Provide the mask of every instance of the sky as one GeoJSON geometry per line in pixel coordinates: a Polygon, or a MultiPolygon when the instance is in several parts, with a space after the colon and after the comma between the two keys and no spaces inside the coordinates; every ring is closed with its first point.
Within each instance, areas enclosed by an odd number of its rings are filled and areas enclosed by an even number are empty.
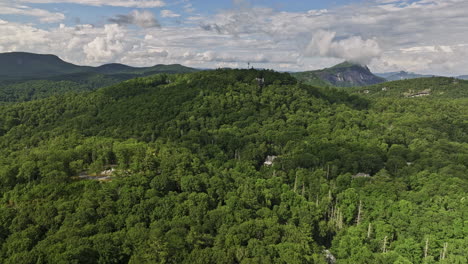
{"type": "Polygon", "coordinates": [[[366,65],[374,72],[390,72],[403,70],[418,73],[454,76],[468,73],[468,0],[238,0],[0,0],[0,52],[21,51],[56,55],[66,61],[81,65],[99,65],[107,63],[122,63],[134,66],[146,66],[176,63],[199,68],[212,68],[225,67],[246,68],[248,63],[257,68],[268,68],[283,71],[298,71],[313,70],[332,66],[345,60],[366,65]]]}

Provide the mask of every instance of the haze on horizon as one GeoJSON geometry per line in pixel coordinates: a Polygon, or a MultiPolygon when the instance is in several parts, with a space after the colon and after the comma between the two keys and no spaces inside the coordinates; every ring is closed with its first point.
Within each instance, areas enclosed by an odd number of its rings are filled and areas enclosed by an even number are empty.
{"type": "Polygon", "coordinates": [[[321,1],[248,0],[220,1],[183,0],[177,1],[157,0],[7,0],[0,3],[0,52],[22,51],[57,55],[64,60],[80,65],[97,65],[116,62],[136,66],[177,63],[198,68],[233,67],[246,67],[248,62],[257,67],[288,71],[310,70],[328,67],[345,60],[368,65],[375,72],[384,72],[404,70],[426,74],[455,75],[467,74],[468,37],[466,33],[468,28],[468,0],[375,0],[361,1],[355,0],[321,1]]]}

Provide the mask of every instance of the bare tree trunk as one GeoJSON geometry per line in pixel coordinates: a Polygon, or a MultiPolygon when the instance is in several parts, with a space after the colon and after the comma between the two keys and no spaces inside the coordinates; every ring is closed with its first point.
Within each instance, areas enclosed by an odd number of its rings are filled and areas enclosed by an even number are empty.
{"type": "Polygon", "coordinates": [[[448,243],[446,241],[444,244],[443,251],[441,259],[445,259],[447,254],[448,243]]]}
{"type": "Polygon", "coordinates": [[[384,239],[382,251],[384,253],[388,252],[387,251],[387,236],[385,236],[384,239]]]}
{"type": "Polygon", "coordinates": [[[358,210],[357,220],[356,221],[358,226],[360,224],[361,220],[362,204],[362,200],[360,200],[358,210]]]}
{"type": "Polygon", "coordinates": [[[428,252],[429,240],[427,237],[425,244],[424,254],[424,258],[427,258],[428,252]]]}
{"type": "Polygon", "coordinates": [[[339,211],[338,220],[338,229],[342,229],[343,227],[343,215],[341,211],[339,211]]]}
{"type": "Polygon", "coordinates": [[[371,227],[372,229],[371,224],[372,223],[369,223],[368,228],[367,234],[367,238],[370,238],[371,232],[371,227]]]}

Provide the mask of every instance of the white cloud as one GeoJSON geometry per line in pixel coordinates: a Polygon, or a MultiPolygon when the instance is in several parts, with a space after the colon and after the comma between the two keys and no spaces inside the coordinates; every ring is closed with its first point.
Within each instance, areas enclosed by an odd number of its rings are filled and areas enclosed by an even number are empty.
{"type": "Polygon", "coordinates": [[[160,0],[19,0],[20,2],[40,4],[38,3],[68,3],[85,5],[98,6],[109,6],[126,7],[149,8],[162,7],[166,5],[164,1],[160,0]]]}
{"type": "Polygon", "coordinates": [[[20,15],[37,17],[40,22],[47,23],[59,22],[65,19],[65,15],[61,13],[55,12],[50,12],[46,10],[42,9],[32,8],[26,6],[12,5],[8,5],[0,3],[0,14],[7,15],[20,15]]]}
{"type": "Polygon", "coordinates": [[[128,49],[128,43],[122,40],[126,37],[126,30],[116,24],[111,24],[109,25],[105,25],[103,31],[104,36],[97,36],[90,42],[83,47],[83,50],[86,56],[89,61],[100,62],[112,61],[120,54],[121,54],[128,49]]]}
{"type": "Polygon", "coordinates": [[[161,17],[166,18],[172,18],[179,17],[182,15],[172,12],[174,11],[168,10],[161,10],[161,17]]]}
{"type": "Polygon", "coordinates": [[[372,39],[363,40],[360,36],[355,36],[339,40],[335,39],[337,33],[334,32],[319,30],[313,36],[305,51],[305,55],[314,56],[331,57],[343,59],[349,61],[366,65],[370,63],[372,59],[376,58],[382,53],[378,43],[372,39]]]}
{"type": "MultiPolygon", "coordinates": [[[[235,9],[222,11],[211,16],[195,14],[175,26],[165,27],[154,27],[154,15],[145,15],[144,10],[113,18],[124,18],[107,25],[92,26],[88,25],[66,26],[50,28],[17,23],[0,20],[0,50],[5,51],[19,50],[43,53],[54,53],[74,63],[93,65],[106,62],[121,62],[138,66],[166,63],[178,63],[200,67],[214,67],[218,65],[236,65],[243,66],[250,60],[257,67],[274,68],[280,70],[308,70],[326,67],[346,59],[369,64],[374,71],[407,70],[424,73],[445,74],[467,74],[468,37],[466,33],[468,28],[468,0],[435,0],[407,1],[371,0],[364,3],[325,10],[310,10],[302,12],[279,12],[272,9],[255,7],[239,4],[235,9]],[[125,24],[134,24],[140,27],[124,27],[125,24]]],[[[116,5],[120,3],[132,4],[156,1],[130,1],[76,0],[80,3],[86,2],[95,5],[116,5]]],[[[20,0],[42,2],[56,2],[51,0],[20,0]]],[[[56,0],[62,2],[72,2],[67,0],[56,0]]]]}
{"type": "MultiPolygon", "coordinates": [[[[307,56],[321,56],[327,58],[339,58],[366,63],[372,61],[371,66],[382,70],[390,69],[394,62],[399,62],[402,70],[411,69],[422,72],[434,70],[444,71],[438,74],[447,74],[458,73],[468,66],[468,62],[463,61],[461,56],[457,59],[453,54],[464,54],[468,47],[459,45],[468,44],[468,37],[465,33],[468,28],[468,17],[465,12],[468,8],[468,0],[436,0],[402,1],[374,0],[362,3],[349,5],[327,10],[313,10],[306,12],[276,12],[272,10],[245,6],[222,12],[211,18],[205,19],[201,25],[203,29],[222,34],[229,34],[237,38],[252,37],[259,38],[268,38],[278,43],[289,43],[292,50],[296,50],[307,56]],[[443,48],[422,54],[412,48],[423,46],[437,46],[443,48]],[[448,60],[456,60],[449,63],[444,63],[444,67],[436,65],[448,60]],[[397,59],[405,56],[414,57],[414,60],[397,59]],[[454,52],[447,52],[450,48],[454,52]]],[[[319,59],[305,57],[297,63],[303,63],[302,67],[319,59]]]]}

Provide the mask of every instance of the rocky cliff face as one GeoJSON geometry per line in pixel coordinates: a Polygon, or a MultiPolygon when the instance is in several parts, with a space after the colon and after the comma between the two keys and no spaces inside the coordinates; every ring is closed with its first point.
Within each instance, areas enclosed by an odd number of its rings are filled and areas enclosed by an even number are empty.
{"type": "Polygon", "coordinates": [[[316,74],[323,80],[330,83],[335,86],[345,87],[352,86],[364,86],[376,84],[380,83],[385,81],[385,79],[375,76],[367,67],[358,65],[344,65],[340,68],[340,64],[329,69],[318,71],[316,74]]]}
{"type": "Polygon", "coordinates": [[[379,77],[375,75],[365,66],[345,62],[332,67],[315,71],[299,73],[295,75],[300,81],[308,82],[308,80],[316,80],[318,79],[332,86],[345,87],[366,86],[381,83],[387,81],[383,78],[379,77]]]}

